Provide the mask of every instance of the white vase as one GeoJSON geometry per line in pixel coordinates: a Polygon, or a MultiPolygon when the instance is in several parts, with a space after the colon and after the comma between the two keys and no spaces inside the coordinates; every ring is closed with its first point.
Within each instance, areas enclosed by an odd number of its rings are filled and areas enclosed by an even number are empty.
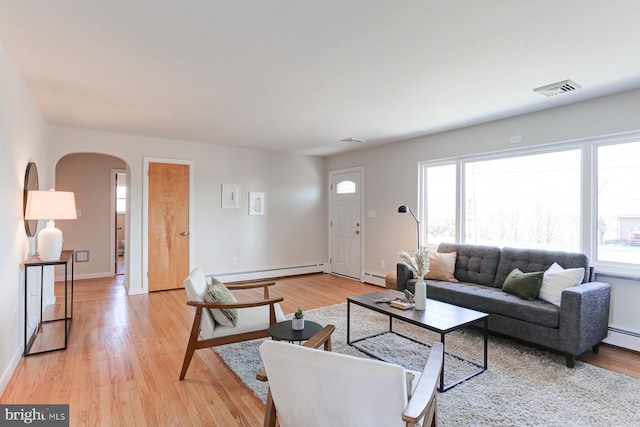
{"type": "Polygon", "coordinates": [[[292,320],[292,329],[295,330],[303,330],[304,328],[304,319],[300,319],[294,318],[292,320]]]}
{"type": "Polygon", "coordinates": [[[415,302],[415,310],[426,310],[426,297],[427,299],[426,290],[426,286],[424,278],[419,278],[416,283],[415,288],[415,296],[414,294],[415,302]]]}

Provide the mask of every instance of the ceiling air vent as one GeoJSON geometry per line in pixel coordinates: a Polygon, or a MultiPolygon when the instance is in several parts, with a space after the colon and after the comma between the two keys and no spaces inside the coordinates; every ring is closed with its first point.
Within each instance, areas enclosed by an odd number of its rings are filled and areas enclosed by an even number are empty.
{"type": "Polygon", "coordinates": [[[534,92],[540,93],[548,97],[551,97],[563,93],[574,91],[580,89],[581,87],[580,85],[570,80],[565,80],[559,82],[540,87],[533,89],[534,92]]]}

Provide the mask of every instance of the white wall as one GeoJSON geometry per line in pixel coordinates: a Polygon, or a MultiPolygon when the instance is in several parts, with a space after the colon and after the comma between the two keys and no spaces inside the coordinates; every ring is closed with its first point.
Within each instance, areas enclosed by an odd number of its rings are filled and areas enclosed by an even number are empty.
{"type": "MultiPolygon", "coordinates": [[[[505,150],[521,147],[560,142],[603,135],[640,130],[640,89],[535,113],[524,115],[364,150],[333,156],[327,159],[328,171],[358,166],[365,166],[365,202],[364,211],[377,210],[376,218],[365,218],[364,229],[364,271],[383,275],[387,271],[394,270],[398,252],[415,246],[415,223],[410,216],[397,214],[398,205],[406,204],[416,208],[418,201],[418,162],[442,159],[465,155],[505,150]],[[522,136],[522,143],[512,144],[509,139],[515,135],[522,136]],[[380,269],[380,261],[385,261],[386,269],[380,269]]],[[[631,324],[640,325],[640,312],[624,306],[612,304],[611,326],[616,327],[631,324]]],[[[628,293],[629,287],[613,284],[616,300],[633,300],[634,295],[628,293]]],[[[632,285],[640,286],[639,280],[632,285]]]]}
{"type": "MultiPolygon", "coordinates": [[[[142,247],[143,219],[143,187],[146,177],[143,167],[145,158],[182,160],[195,162],[194,205],[194,227],[190,230],[195,252],[192,256],[192,266],[199,266],[208,274],[226,274],[295,267],[303,265],[325,263],[327,251],[326,223],[325,160],[317,157],[292,155],[270,151],[163,139],[59,127],[51,127],[48,163],[52,170],[61,158],[70,153],[88,152],[108,154],[124,160],[130,166],[130,206],[128,230],[127,277],[130,294],[144,292],[142,247]],[[240,184],[243,199],[240,209],[221,209],[221,187],[223,183],[240,184]],[[267,216],[248,216],[248,191],[266,191],[267,216]],[[234,256],[239,263],[233,265],[234,256]]],[[[73,221],[69,221],[66,227],[73,227],[73,221]]]]}
{"type": "MultiPolygon", "coordinates": [[[[36,163],[40,177],[40,189],[46,188],[47,184],[46,144],[48,128],[39,109],[28,90],[15,65],[8,55],[2,43],[0,43],[0,182],[2,190],[0,194],[0,255],[0,336],[0,393],[3,392],[21,356],[23,337],[23,292],[24,268],[22,264],[31,252],[34,239],[27,237],[24,229],[23,218],[23,185],[26,166],[31,160],[36,163]]],[[[38,230],[44,225],[40,222],[38,230]]]]}

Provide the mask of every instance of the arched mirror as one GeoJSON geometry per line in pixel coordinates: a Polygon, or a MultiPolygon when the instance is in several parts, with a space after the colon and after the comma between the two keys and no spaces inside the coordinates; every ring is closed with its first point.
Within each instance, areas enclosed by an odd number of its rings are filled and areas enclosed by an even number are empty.
{"type": "MultiPolygon", "coordinates": [[[[35,162],[30,162],[27,166],[25,175],[23,195],[23,218],[26,211],[27,202],[28,196],[28,191],[35,191],[39,190],[39,184],[37,168],[35,162]]],[[[38,220],[24,220],[25,229],[27,236],[31,237],[35,236],[37,230],[38,220]]]]}

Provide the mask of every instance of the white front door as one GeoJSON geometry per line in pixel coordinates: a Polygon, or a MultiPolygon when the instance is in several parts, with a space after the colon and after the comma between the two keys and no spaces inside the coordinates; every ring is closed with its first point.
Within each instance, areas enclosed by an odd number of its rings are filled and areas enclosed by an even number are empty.
{"type": "Polygon", "coordinates": [[[331,211],[330,226],[331,248],[331,272],[360,280],[361,276],[361,182],[361,171],[337,173],[331,175],[331,211]]]}

